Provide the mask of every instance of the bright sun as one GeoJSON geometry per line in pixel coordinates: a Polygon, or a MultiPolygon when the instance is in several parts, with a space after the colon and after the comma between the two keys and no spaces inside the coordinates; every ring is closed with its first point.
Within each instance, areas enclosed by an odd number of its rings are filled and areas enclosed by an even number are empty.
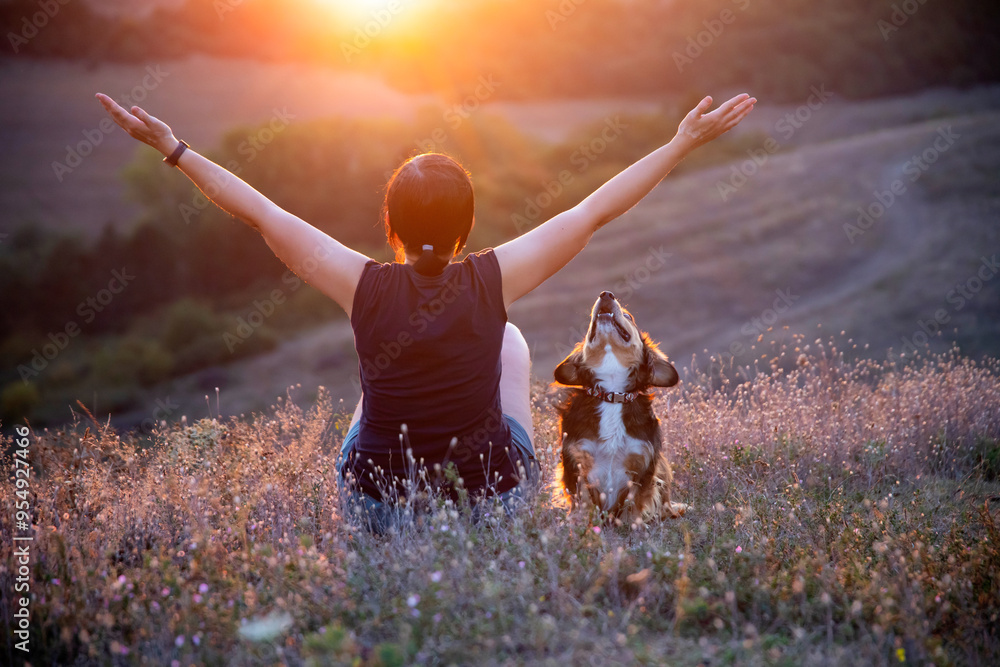
{"type": "Polygon", "coordinates": [[[422,4],[427,5],[429,0],[314,0],[319,4],[335,11],[349,21],[368,21],[372,20],[382,23],[389,22],[399,16],[411,13],[413,9],[422,4]]]}

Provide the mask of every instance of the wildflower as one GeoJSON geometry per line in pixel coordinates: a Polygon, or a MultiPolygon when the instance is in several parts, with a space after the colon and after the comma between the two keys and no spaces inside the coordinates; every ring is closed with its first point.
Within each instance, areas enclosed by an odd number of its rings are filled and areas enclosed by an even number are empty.
{"type": "Polygon", "coordinates": [[[446,524],[445,524],[441,526],[441,532],[448,532],[449,528],[450,527],[446,524]]]}
{"type": "Polygon", "coordinates": [[[420,596],[417,594],[413,594],[407,598],[407,605],[412,608],[416,607],[420,600],[420,596]]]}
{"type": "Polygon", "coordinates": [[[293,622],[289,613],[272,613],[263,618],[258,618],[249,622],[242,618],[242,625],[238,632],[241,636],[252,641],[270,641],[291,627],[293,622]]]}
{"type": "Polygon", "coordinates": [[[178,635],[175,639],[175,645],[178,647],[184,646],[183,645],[185,641],[184,635],[178,635]]]}
{"type": "Polygon", "coordinates": [[[60,579],[58,578],[53,578],[51,583],[57,586],[61,585],[60,579]]]}
{"type": "Polygon", "coordinates": [[[164,587],[161,591],[161,596],[166,597],[170,594],[170,590],[168,587],[164,587]]]}
{"type": "Polygon", "coordinates": [[[441,581],[443,574],[441,570],[433,572],[430,576],[431,581],[437,583],[441,581]]]}
{"type": "Polygon", "coordinates": [[[737,546],[735,550],[736,553],[742,553],[742,548],[741,546],[737,546]]]}
{"type": "Polygon", "coordinates": [[[898,648],[896,651],[896,655],[899,662],[905,662],[905,650],[902,648],[898,648]]]}
{"type": "Polygon", "coordinates": [[[600,534],[601,530],[602,529],[598,526],[594,526],[593,529],[594,533],[596,534],[600,534]]]}
{"type": "Polygon", "coordinates": [[[518,566],[520,569],[524,569],[525,567],[525,560],[524,562],[523,560],[518,562],[518,566]]]}
{"type": "Polygon", "coordinates": [[[197,646],[201,645],[200,644],[200,635],[195,634],[192,638],[192,642],[197,646]]]}
{"type": "Polygon", "coordinates": [[[199,585],[199,592],[203,594],[208,592],[209,588],[207,584],[203,583],[199,585]]]}
{"type": "Polygon", "coordinates": [[[197,605],[197,603],[201,603],[202,599],[201,595],[197,593],[193,595],[193,600],[197,605]]]}
{"type": "Polygon", "coordinates": [[[433,621],[436,625],[438,623],[442,620],[442,616],[440,612],[436,613],[433,617],[433,621]]]}

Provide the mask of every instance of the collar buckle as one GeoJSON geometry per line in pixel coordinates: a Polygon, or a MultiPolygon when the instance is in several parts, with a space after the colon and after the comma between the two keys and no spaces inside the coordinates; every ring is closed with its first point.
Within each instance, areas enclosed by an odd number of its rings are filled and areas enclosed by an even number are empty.
{"type": "Polygon", "coordinates": [[[638,396],[639,392],[613,392],[605,391],[595,386],[586,388],[586,393],[591,396],[596,397],[605,402],[616,404],[623,404],[633,402],[638,396]]]}

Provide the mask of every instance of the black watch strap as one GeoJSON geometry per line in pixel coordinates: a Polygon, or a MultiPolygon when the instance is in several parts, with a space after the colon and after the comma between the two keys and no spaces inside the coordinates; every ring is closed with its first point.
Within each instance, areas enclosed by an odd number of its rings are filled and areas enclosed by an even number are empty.
{"type": "Polygon", "coordinates": [[[180,140],[177,146],[170,156],[163,158],[163,162],[172,167],[176,167],[180,157],[189,146],[185,141],[180,140]]]}

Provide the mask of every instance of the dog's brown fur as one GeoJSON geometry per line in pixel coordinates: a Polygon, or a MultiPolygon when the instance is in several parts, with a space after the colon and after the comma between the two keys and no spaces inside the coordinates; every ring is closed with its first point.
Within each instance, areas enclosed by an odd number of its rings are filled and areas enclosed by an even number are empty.
{"type": "Polygon", "coordinates": [[[639,519],[652,520],[682,515],[689,506],[671,502],[672,471],[664,452],[658,420],[653,413],[651,396],[646,391],[650,386],[669,387],[679,382],[676,371],[649,336],[639,331],[632,317],[609,292],[604,292],[595,303],[587,336],[555,370],[555,381],[573,388],[560,407],[562,442],[562,479],[564,487],[574,501],[588,500],[606,512],[611,520],[631,525],[639,519]],[[606,391],[638,393],[632,402],[612,404],[586,392],[586,388],[595,386],[606,391]]]}

